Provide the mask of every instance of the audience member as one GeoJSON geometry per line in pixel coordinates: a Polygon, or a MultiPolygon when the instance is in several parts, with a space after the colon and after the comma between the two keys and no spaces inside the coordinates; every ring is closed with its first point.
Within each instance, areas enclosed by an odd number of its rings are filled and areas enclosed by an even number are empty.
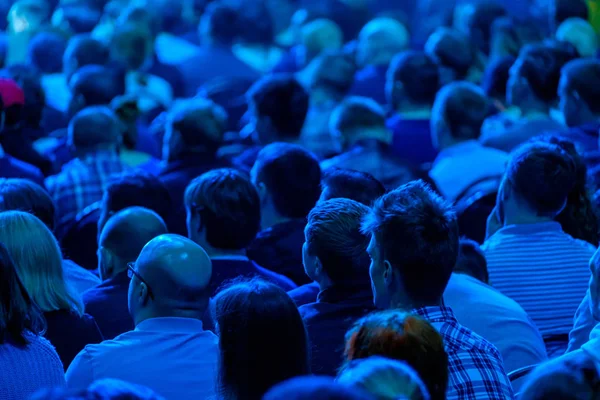
{"type": "Polygon", "coordinates": [[[258,400],[274,385],[291,378],[310,374],[309,355],[309,345],[304,324],[294,303],[282,289],[259,279],[248,281],[235,281],[215,296],[213,313],[219,337],[219,347],[220,351],[217,392],[220,398],[258,400]]]}
{"type": "MultiPolygon", "coordinates": [[[[35,216],[41,220],[51,232],[55,231],[56,222],[55,207],[54,203],[47,192],[40,186],[26,179],[0,179],[0,211],[20,211],[27,212],[35,216]]],[[[81,294],[87,290],[101,283],[97,276],[68,259],[63,259],[62,264],[62,268],[65,280],[75,291],[76,293],[81,294]]]]}
{"type": "Polygon", "coordinates": [[[211,295],[215,295],[223,283],[241,276],[249,278],[259,276],[287,291],[293,289],[297,286],[286,277],[261,267],[246,256],[246,249],[255,238],[260,229],[261,217],[261,205],[257,190],[247,176],[242,172],[232,169],[217,169],[206,173],[193,180],[186,190],[184,202],[187,212],[187,229],[189,238],[203,247],[211,259],[213,268],[210,285],[211,295]]]}
{"type": "MultiPolygon", "coordinates": [[[[415,370],[426,386],[432,399],[445,399],[447,394],[449,377],[453,368],[449,368],[448,355],[444,349],[444,343],[441,336],[429,322],[418,317],[399,311],[386,311],[369,315],[357,321],[346,335],[346,355],[350,368],[356,360],[367,359],[374,356],[380,356],[395,360],[404,361],[415,370]]],[[[341,369],[343,374],[345,369],[341,369]]]]}
{"type": "Polygon", "coordinates": [[[311,376],[309,377],[300,377],[291,379],[275,386],[264,395],[263,400],[364,400],[371,399],[371,397],[359,390],[337,383],[331,378],[311,376]]]}
{"type": "Polygon", "coordinates": [[[504,111],[508,105],[506,100],[507,96],[507,85],[509,77],[509,72],[516,59],[511,56],[503,56],[505,57],[498,58],[490,62],[485,70],[482,82],[482,89],[486,96],[491,99],[495,106],[500,110],[504,111]]]}
{"type": "Polygon", "coordinates": [[[455,201],[465,197],[483,187],[492,186],[496,188],[503,174],[509,156],[504,152],[482,146],[478,141],[483,123],[489,112],[490,106],[489,101],[478,88],[471,84],[463,82],[448,85],[441,89],[436,98],[431,123],[432,138],[434,146],[440,151],[429,173],[440,193],[449,201],[455,201]]]}
{"type": "Polygon", "coordinates": [[[549,355],[564,349],[575,311],[586,291],[589,280],[588,263],[595,250],[593,245],[574,239],[563,231],[559,223],[553,220],[564,208],[577,179],[576,163],[560,145],[545,143],[531,143],[520,147],[513,152],[500,188],[496,210],[487,222],[489,226],[494,225],[501,229],[496,232],[488,227],[490,236],[482,247],[486,257],[491,281],[496,289],[519,303],[534,321],[545,339],[549,355]]]}
{"type": "Polygon", "coordinates": [[[387,72],[386,91],[388,101],[395,112],[395,116],[388,120],[388,125],[393,133],[393,143],[394,153],[399,157],[416,165],[431,162],[435,159],[436,151],[433,147],[432,143],[430,127],[431,110],[440,84],[440,79],[438,67],[430,57],[421,51],[406,51],[394,58],[387,72]]]}
{"type": "Polygon", "coordinates": [[[29,43],[28,50],[27,64],[35,67],[42,75],[62,73],[63,69],[63,55],[66,49],[68,41],[64,36],[58,33],[50,32],[41,32],[34,36],[29,43]]]}
{"type": "Polygon", "coordinates": [[[575,17],[574,18],[570,18],[561,23],[556,32],[556,39],[562,42],[566,42],[572,44],[577,50],[580,56],[586,58],[596,56],[599,48],[599,43],[597,34],[592,25],[587,20],[575,17]]]}
{"type": "Polygon", "coordinates": [[[502,357],[506,372],[515,371],[521,368],[541,363],[547,359],[545,344],[540,333],[535,325],[520,305],[491,287],[487,283],[487,265],[485,256],[477,243],[466,240],[461,240],[458,260],[444,294],[444,303],[453,310],[461,324],[489,341],[496,346],[502,357]]]}
{"type": "Polygon", "coordinates": [[[384,109],[373,100],[362,97],[352,97],[347,99],[336,108],[331,117],[330,124],[331,134],[341,142],[345,152],[337,157],[322,162],[321,166],[323,170],[334,167],[358,170],[362,172],[368,172],[381,182],[386,188],[393,189],[413,179],[414,175],[410,167],[394,155],[391,148],[392,140],[392,134],[386,125],[384,109]]]}
{"type": "Polygon", "coordinates": [[[125,94],[125,81],[123,76],[118,71],[103,66],[91,65],[87,65],[77,70],[77,71],[69,81],[69,87],[71,95],[66,116],[72,120],[81,111],[87,107],[98,106],[109,106],[111,102],[115,97],[125,94]]]}
{"type": "Polygon", "coordinates": [[[323,171],[321,196],[318,202],[324,202],[331,199],[344,198],[352,200],[370,207],[376,199],[385,194],[385,187],[369,173],[346,169],[334,168],[323,171]]]}
{"type": "Polygon", "coordinates": [[[128,309],[128,293],[130,280],[128,276],[128,261],[137,259],[143,248],[149,241],[168,232],[167,228],[162,218],[153,211],[140,207],[131,207],[118,212],[112,216],[102,228],[98,241],[98,271],[103,283],[83,293],[83,301],[87,312],[94,317],[105,339],[110,340],[135,328],[128,309]]]}
{"type": "Polygon", "coordinates": [[[262,147],[275,142],[297,143],[300,139],[309,106],[309,96],[307,92],[294,77],[285,76],[278,76],[266,77],[254,84],[247,93],[249,106],[250,122],[241,134],[251,135],[256,145],[246,150],[234,160],[234,164],[237,168],[249,171],[253,166],[262,147]]]}
{"type": "Polygon", "coordinates": [[[370,273],[376,307],[384,309],[393,308],[412,309],[414,313],[428,320],[442,334],[449,363],[449,378],[448,399],[461,398],[466,390],[470,397],[486,397],[513,398],[512,387],[505,372],[501,355],[493,345],[472,331],[459,324],[451,309],[442,305],[442,297],[457,259],[459,246],[457,218],[452,209],[423,182],[419,181],[405,185],[383,196],[375,204],[363,224],[363,231],[372,235],[368,250],[371,260],[370,273]]]}
{"type": "Polygon", "coordinates": [[[315,156],[297,145],[279,143],[275,143],[265,147],[259,154],[251,173],[251,178],[258,191],[261,207],[261,231],[247,249],[248,257],[262,267],[286,276],[298,285],[311,282],[304,272],[302,261],[302,246],[307,215],[318,200],[320,193],[321,170],[315,156]]]}
{"type": "Polygon", "coordinates": [[[370,210],[367,206],[348,199],[334,199],[320,203],[310,212],[305,230],[305,242],[303,248],[303,261],[306,275],[318,284],[319,290],[316,302],[304,305],[298,309],[307,327],[312,352],[311,357],[312,373],[335,376],[342,359],[344,344],[344,335],[352,322],[373,310],[372,293],[368,274],[369,262],[366,250],[370,238],[360,232],[361,221],[370,210]]]}
{"type": "Polygon", "coordinates": [[[123,171],[124,167],[119,158],[117,152],[121,142],[121,133],[115,116],[109,109],[102,107],[89,107],[78,113],[70,122],[68,134],[68,144],[72,148],[76,158],[64,166],[59,174],[47,178],[45,182],[47,188],[56,205],[57,223],[59,230],[70,223],[88,206],[95,202],[100,200],[111,176],[123,171]]]}
{"type": "Polygon", "coordinates": [[[0,384],[2,391],[2,396],[8,400],[17,400],[26,399],[38,390],[48,387],[61,387],[65,385],[63,366],[53,346],[41,336],[44,329],[44,319],[38,308],[22,283],[17,270],[5,246],[0,243],[0,363],[1,367],[0,384]]]}
{"type": "Polygon", "coordinates": [[[456,30],[442,27],[437,29],[429,38],[426,43],[424,49],[425,53],[436,63],[439,69],[439,79],[440,85],[445,85],[459,80],[476,81],[473,67],[476,61],[475,50],[468,36],[456,30]]]}
{"type": "Polygon", "coordinates": [[[467,18],[467,29],[470,39],[480,52],[487,56],[490,52],[492,33],[492,29],[495,21],[507,15],[507,11],[504,5],[496,1],[483,1],[472,4],[472,9],[467,18]]]}
{"type": "Polygon", "coordinates": [[[91,384],[89,388],[79,390],[57,389],[50,389],[41,391],[35,394],[30,400],[88,400],[92,399],[113,400],[165,400],[151,390],[146,387],[129,383],[121,380],[108,378],[99,380],[91,384]]]}
{"type": "Polygon", "coordinates": [[[377,356],[373,356],[368,358],[359,360],[349,363],[339,375],[337,381],[343,384],[348,385],[364,390],[369,393],[377,400],[394,400],[398,399],[419,400],[427,400],[431,398],[425,385],[416,372],[406,363],[390,359],[377,356]]]}
{"type": "Polygon", "coordinates": [[[397,20],[387,17],[380,17],[372,20],[363,27],[359,34],[356,51],[356,63],[359,70],[356,75],[354,85],[351,90],[352,95],[370,98],[381,105],[386,104],[385,88],[386,74],[389,64],[395,55],[408,48],[410,39],[408,29],[397,20]]]}
{"type": "Polygon", "coordinates": [[[80,296],[73,291],[64,278],[60,248],[51,232],[38,218],[30,214],[18,211],[0,212],[0,242],[5,244],[14,262],[24,286],[31,296],[33,301],[44,314],[47,325],[44,335],[56,349],[66,370],[75,356],[88,344],[101,342],[103,338],[93,318],[85,313],[80,296]]]}
{"type": "Polygon", "coordinates": [[[210,293],[208,289],[212,270],[210,259],[202,248],[189,240],[177,235],[162,235],[148,242],[135,262],[127,266],[131,279],[128,297],[129,309],[136,328],[110,341],[88,346],[76,357],[66,374],[67,385],[71,388],[87,388],[94,380],[110,377],[149,387],[165,398],[190,399],[206,398],[214,395],[214,372],[217,368],[218,340],[213,334],[203,329],[201,319],[208,305],[210,293]]]}

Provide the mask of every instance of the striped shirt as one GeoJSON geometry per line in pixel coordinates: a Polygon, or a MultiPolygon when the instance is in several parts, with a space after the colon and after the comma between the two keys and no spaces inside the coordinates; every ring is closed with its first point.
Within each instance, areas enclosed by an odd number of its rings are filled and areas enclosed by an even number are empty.
{"type": "Polygon", "coordinates": [[[514,225],[505,227],[492,236],[482,247],[487,259],[491,284],[503,293],[518,302],[535,322],[544,337],[568,334],[573,325],[573,319],[576,311],[587,291],[590,278],[589,262],[596,250],[592,245],[575,239],[563,232],[560,224],[556,222],[547,222],[534,224],[514,225]]]}

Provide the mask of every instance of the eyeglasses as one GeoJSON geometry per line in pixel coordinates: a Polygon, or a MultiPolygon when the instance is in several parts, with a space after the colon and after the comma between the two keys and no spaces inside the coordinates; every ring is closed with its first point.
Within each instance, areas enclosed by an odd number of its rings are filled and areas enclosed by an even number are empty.
{"type": "Polygon", "coordinates": [[[152,290],[150,286],[141,276],[134,268],[135,264],[134,262],[131,262],[127,264],[128,270],[128,277],[132,280],[133,276],[137,277],[141,282],[145,284],[148,289],[148,293],[150,297],[150,298],[154,300],[154,298],[152,290]]]}

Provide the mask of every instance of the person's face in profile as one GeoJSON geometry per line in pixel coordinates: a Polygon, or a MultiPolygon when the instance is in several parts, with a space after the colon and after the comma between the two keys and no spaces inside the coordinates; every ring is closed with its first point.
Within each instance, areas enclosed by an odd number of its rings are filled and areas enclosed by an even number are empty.
{"type": "Polygon", "coordinates": [[[391,276],[386,276],[392,272],[387,270],[390,265],[382,259],[380,249],[374,234],[373,234],[367,250],[371,261],[369,271],[371,280],[371,284],[374,298],[373,302],[376,307],[380,309],[387,309],[390,304],[388,289],[388,285],[386,281],[386,277],[391,280],[391,276]]]}

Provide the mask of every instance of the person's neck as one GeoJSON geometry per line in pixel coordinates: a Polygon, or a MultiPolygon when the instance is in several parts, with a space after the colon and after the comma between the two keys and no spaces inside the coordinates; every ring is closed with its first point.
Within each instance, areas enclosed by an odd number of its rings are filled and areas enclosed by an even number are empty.
{"type": "Polygon", "coordinates": [[[427,105],[409,104],[403,104],[398,106],[396,110],[397,114],[401,116],[404,119],[430,119],[431,115],[431,106],[427,105]]]}
{"type": "Polygon", "coordinates": [[[134,316],[135,327],[147,320],[158,318],[187,318],[191,319],[202,320],[204,316],[206,309],[193,309],[185,310],[173,309],[168,310],[150,310],[146,311],[134,316]]]}
{"type": "Polygon", "coordinates": [[[205,246],[203,246],[209,257],[212,258],[234,256],[238,257],[241,256],[246,256],[246,250],[244,249],[235,250],[223,249],[216,249],[211,247],[205,246]]]}
{"type": "Polygon", "coordinates": [[[548,115],[550,111],[549,105],[540,101],[534,100],[536,101],[530,101],[520,107],[521,113],[521,117],[525,119],[531,118],[533,117],[537,117],[541,115],[548,115]]]}
{"type": "Polygon", "coordinates": [[[321,105],[340,101],[341,99],[329,90],[322,88],[314,88],[311,93],[310,98],[310,103],[312,107],[321,105]]]}
{"type": "Polygon", "coordinates": [[[412,310],[420,308],[429,307],[440,307],[444,304],[441,298],[436,302],[429,302],[417,301],[409,299],[396,298],[391,300],[391,308],[393,309],[412,310]]]}
{"type": "Polygon", "coordinates": [[[291,218],[282,216],[272,209],[262,211],[261,220],[261,226],[262,230],[268,229],[276,225],[287,222],[291,220],[291,218]]]}
{"type": "Polygon", "coordinates": [[[530,213],[516,213],[514,214],[506,213],[504,217],[504,226],[516,225],[535,224],[539,223],[552,222],[554,218],[548,217],[540,216],[530,213]]]}

